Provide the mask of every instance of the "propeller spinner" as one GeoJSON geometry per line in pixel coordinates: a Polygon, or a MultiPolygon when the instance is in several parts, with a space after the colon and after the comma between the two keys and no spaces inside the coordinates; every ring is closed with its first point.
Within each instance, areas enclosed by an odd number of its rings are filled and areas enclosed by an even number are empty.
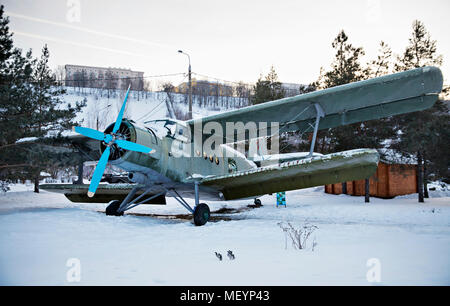
{"type": "Polygon", "coordinates": [[[96,191],[104,172],[111,152],[111,146],[114,144],[123,149],[133,151],[149,154],[154,153],[154,150],[145,146],[122,139],[118,138],[117,132],[119,129],[122,122],[124,112],[130,89],[129,86],[125,98],[111,133],[107,134],[101,132],[93,129],[82,127],[73,127],[74,131],[87,137],[101,141],[103,141],[106,147],[96,167],[89,187],[88,194],[89,197],[93,197],[96,191]]]}

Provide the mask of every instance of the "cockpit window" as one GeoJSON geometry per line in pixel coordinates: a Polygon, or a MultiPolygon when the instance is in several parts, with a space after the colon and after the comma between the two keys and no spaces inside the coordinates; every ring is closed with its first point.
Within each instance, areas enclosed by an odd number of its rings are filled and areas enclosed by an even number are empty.
{"type": "Polygon", "coordinates": [[[155,134],[156,134],[158,138],[163,138],[167,136],[174,136],[176,132],[176,122],[168,120],[152,120],[154,121],[150,121],[144,122],[145,126],[153,130],[155,134]]]}
{"type": "Polygon", "coordinates": [[[151,128],[147,127],[146,128],[151,134],[151,138],[152,144],[157,144],[158,142],[158,141],[157,137],[155,133],[151,128]]]}

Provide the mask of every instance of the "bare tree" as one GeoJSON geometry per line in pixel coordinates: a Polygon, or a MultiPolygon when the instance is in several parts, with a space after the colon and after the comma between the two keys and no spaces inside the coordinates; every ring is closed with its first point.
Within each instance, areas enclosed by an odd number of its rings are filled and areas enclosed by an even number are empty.
{"type": "Polygon", "coordinates": [[[87,73],[85,69],[82,69],[80,75],[80,84],[83,93],[85,92],[84,87],[85,89],[88,85],[88,81],[89,82],[87,73]]]}
{"type": "Polygon", "coordinates": [[[91,72],[89,76],[88,83],[89,84],[88,87],[91,88],[91,92],[92,92],[92,88],[95,88],[96,86],[96,78],[97,78],[94,72],[91,72]]]}
{"type": "Polygon", "coordinates": [[[235,87],[235,89],[236,95],[239,100],[239,106],[247,106],[248,104],[248,100],[250,96],[250,89],[242,82],[238,82],[238,83],[235,87]]]}
{"type": "Polygon", "coordinates": [[[100,96],[103,96],[103,89],[105,85],[104,82],[104,75],[102,71],[99,71],[98,75],[97,76],[96,86],[99,90],[100,92],[100,96]]]}
{"type": "Polygon", "coordinates": [[[68,85],[65,82],[65,76],[66,78],[65,71],[65,67],[61,65],[58,65],[54,72],[55,78],[59,85],[60,86],[68,85]]]}
{"type": "Polygon", "coordinates": [[[117,87],[117,80],[112,70],[110,69],[108,69],[105,74],[105,86],[107,90],[108,99],[109,99],[112,93],[117,87]]]}

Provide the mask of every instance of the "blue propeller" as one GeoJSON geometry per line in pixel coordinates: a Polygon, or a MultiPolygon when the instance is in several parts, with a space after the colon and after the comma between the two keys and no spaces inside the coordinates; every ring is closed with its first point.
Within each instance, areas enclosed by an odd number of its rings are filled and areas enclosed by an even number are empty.
{"type": "Polygon", "coordinates": [[[87,137],[105,142],[106,147],[96,167],[89,187],[88,194],[89,197],[93,197],[96,191],[104,172],[111,152],[111,146],[114,144],[123,149],[133,151],[150,154],[154,152],[151,148],[132,142],[122,139],[115,139],[118,135],[116,134],[119,129],[122,122],[124,112],[130,89],[129,86],[125,98],[111,133],[107,134],[101,132],[93,129],[78,126],[73,128],[74,131],[87,137]]]}

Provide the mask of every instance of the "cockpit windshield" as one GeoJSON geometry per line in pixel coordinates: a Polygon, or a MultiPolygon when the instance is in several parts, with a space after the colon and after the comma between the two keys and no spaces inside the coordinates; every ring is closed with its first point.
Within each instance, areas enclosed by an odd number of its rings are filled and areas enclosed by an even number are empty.
{"type": "Polygon", "coordinates": [[[153,120],[144,122],[145,126],[146,127],[151,129],[155,134],[158,138],[163,138],[167,136],[174,136],[176,132],[176,123],[177,122],[165,119],[163,120],[153,120]]]}

